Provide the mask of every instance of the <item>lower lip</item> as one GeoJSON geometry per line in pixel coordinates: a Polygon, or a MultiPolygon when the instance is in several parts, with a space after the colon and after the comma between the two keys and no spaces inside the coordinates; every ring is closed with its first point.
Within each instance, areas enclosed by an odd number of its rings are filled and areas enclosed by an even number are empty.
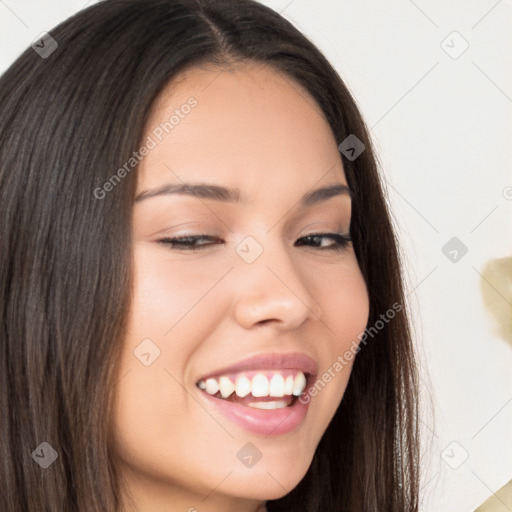
{"type": "Polygon", "coordinates": [[[222,414],[245,429],[254,433],[267,436],[273,436],[282,435],[290,432],[297,428],[304,420],[308,411],[309,403],[304,404],[297,398],[292,405],[286,407],[275,409],[258,409],[215,398],[203,391],[199,392],[211,403],[217,407],[222,414]]]}

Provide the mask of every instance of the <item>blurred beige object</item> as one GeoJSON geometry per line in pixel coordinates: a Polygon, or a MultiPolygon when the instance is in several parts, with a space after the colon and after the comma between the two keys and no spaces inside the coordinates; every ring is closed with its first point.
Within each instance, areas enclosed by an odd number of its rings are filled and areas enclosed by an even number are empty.
{"type": "Polygon", "coordinates": [[[512,479],[505,486],[500,489],[495,493],[479,507],[477,508],[475,512],[508,512],[512,511],[512,479]]]}
{"type": "Polygon", "coordinates": [[[512,345],[512,258],[502,258],[489,261],[483,269],[482,276],[480,283],[484,305],[496,321],[494,328],[497,336],[503,339],[512,345]]]}
{"type": "MultiPolygon", "coordinates": [[[[495,324],[494,328],[497,335],[512,345],[512,258],[504,258],[489,261],[482,272],[481,289],[484,304],[495,320],[495,324]]],[[[512,479],[483,503],[475,512],[512,512],[512,479]]]]}

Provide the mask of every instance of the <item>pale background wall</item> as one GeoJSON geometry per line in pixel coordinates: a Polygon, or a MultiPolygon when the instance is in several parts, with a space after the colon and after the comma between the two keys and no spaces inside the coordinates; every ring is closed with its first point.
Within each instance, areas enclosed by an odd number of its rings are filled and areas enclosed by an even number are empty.
{"type": "MultiPolygon", "coordinates": [[[[510,146],[512,139],[511,1],[481,0],[388,0],[384,2],[375,0],[264,0],[266,4],[281,12],[319,46],[339,71],[359,103],[377,145],[408,268],[411,306],[414,310],[418,349],[424,356],[424,390],[430,388],[435,410],[435,419],[426,411],[424,418],[426,453],[422,511],[466,512],[472,510],[512,478],[512,347],[494,333],[492,319],[484,309],[481,293],[483,267],[487,260],[512,256],[512,180],[510,146]],[[455,235],[469,250],[452,263],[441,249],[455,235]]],[[[0,72],[4,71],[19,53],[40,34],[92,2],[47,0],[0,0],[0,72]]],[[[494,283],[487,291],[507,308],[512,300],[503,285],[494,283]]]]}

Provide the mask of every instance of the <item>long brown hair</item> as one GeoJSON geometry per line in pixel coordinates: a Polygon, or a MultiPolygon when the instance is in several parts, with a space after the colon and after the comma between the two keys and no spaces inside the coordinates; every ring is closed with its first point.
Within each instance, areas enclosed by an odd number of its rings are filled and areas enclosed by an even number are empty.
{"type": "Polygon", "coordinates": [[[0,78],[0,309],[0,510],[15,512],[65,511],[70,512],[111,512],[118,509],[120,491],[117,473],[112,461],[108,420],[117,378],[118,359],[123,341],[132,288],[131,222],[137,171],[133,170],[101,200],[93,195],[140,146],[151,105],[170,79],[188,67],[203,65],[225,66],[248,61],[263,63],[304,87],[319,104],[339,144],[353,133],[366,148],[355,160],[340,154],[354,202],[350,229],[358,262],[368,288],[370,300],[369,328],[395,305],[401,305],[400,311],[371,337],[357,355],[345,395],[319,445],[307,474],[287,496],[267,502],[268,511],[381,511],[418,511],[419,461],[417,373],[403,289],[401,262],[372,146],[364,122],[343,81],[315,45],[275,11],[252,0],[105,0],[76,14],[49,32],[58,45],[46,59],[28,47],[0,78]],[[59,454],[56,462],[43,470],[32,454],[45,441],[59,454]]]}

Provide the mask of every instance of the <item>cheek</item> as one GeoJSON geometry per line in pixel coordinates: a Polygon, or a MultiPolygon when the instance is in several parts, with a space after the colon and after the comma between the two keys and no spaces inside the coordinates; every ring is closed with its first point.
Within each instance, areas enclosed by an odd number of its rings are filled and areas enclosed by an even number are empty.
{"type": "Polygon", "coordinates": [[[170,272],[166,261],[156,251],[138,247],[135,253],[133,293],[126,335],[123,345],[118,380],[116,400],[116,422],[119,428],[119,432],[128,438],[138,435],[146,435],[143,430],[149,426],[153,429],[162,429],[162,434],[168,435],[168,430],[176,411],[183,410],[185,404],[180,402],[183,397],[179,383],[183,378],[183,371],[194,348],[183,334],[182,327],[186,326],[187,312],[191,313],[191,307],[197,300],[197,287],[178,272],[170,272]]]}
{"type": "Polygon", "coordinates": [[[365,282],[357,263],[355,256],[345,259],[334,271],[332,268],[315,274],[315,297],[321,306],[323,326],[326,334],[319,342],[322,348],[318,351],[322,358],[320,371],[310,397],[316,404],[319,416],[331,419],[340,403],[348,383],[358,347],[360,343],[360,339],[366,328],[369,315],[369,298],[365,282]]]}
{"type": "Polygon", "coordinates": [[[369,313],[369,299],[366,284],[360,270],[354,252],[348,254],[347,258],[334,265],[325,267],[320,270],[316,269],[314,276],[310,274],[310,289],[314,290],[315,299],[321,305],[322,319],[330,340],[329,345],[338,351],[342,350],[354,340],[359,341],[358,335],[366,329],[369,313]]]}
{"type": "Polygon", "coordinates": [[[129,333],[132,338],[153,337],[160,340],[168,355],[166,362],[169,368],[181,368],[200,342],[208,337],[210,323],[216,321],[220,309],[212,298],[215,294],[209,293],[218,276],[222,276],[224,270],[196,262],[192,256],[189,261],[186,254],[180,261],[171,258],[163,251],[158,250],[148,244],[141,244],[136,248],[134,263],[134,295],[132,299],[130,329],[129,333]],[[195,333],[192,338],[189,333],[195,333]]]}

